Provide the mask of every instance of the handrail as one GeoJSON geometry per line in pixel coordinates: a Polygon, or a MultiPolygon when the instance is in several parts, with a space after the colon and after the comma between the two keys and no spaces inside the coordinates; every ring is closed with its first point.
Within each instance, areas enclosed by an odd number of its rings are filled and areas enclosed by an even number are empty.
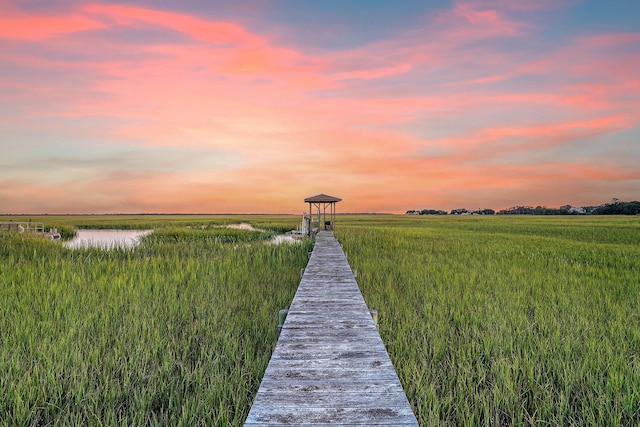
{"type": "Polygon", "coordinates": [[[41,233],[45,233],[44,223],[36,222],[24,222],[9,221],[5,222],[0,222],[0,230],[5,231],[32,232],[41,233]]]}

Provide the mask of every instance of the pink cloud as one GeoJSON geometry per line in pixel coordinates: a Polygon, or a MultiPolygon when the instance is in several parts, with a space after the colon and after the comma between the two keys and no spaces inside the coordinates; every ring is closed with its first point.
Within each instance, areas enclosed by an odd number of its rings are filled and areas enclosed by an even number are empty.
{"type": "Polygon", "coordinates": [[[582,134],[586,132],[588,134],[598,133],[603,131],[618,130],[629,126],[623,115],[606,117],[600,117],[588,120],[564,122],[558,123],[549,123],[541,125],[526,127],[509,127],[485,129],[483,132],[489,140],[492,140],[506,137],[523,136],[534,138],[542,136],[547,136],[570,135],[575,133],[582,134]]]}
{"type": "Polygon", "coordinates": [[[528,0],[465,0],[459,3],[461,3],[472,6],[476,8],[492,8],[500,10],[513,11],[524,11],[526,12],[540,10],[546,10],[563,7],[571,4],[575,0],[538,0],[533,2],[528,0]]]}
{"type": "MultiPolygon", "coordinates": [[[[303,75],[318,69],[319,65],[316,61],[290,48],[275,46],[266,38],[251,32],[239,25],[231,22],[203,20],[186,14],[135,7],[94,4],[84,7],[84,11],[99,20],[110,20],[120,25],[136,27],[152,24],[186,34],[205,45],[200,46],[199,63],[206,58],[211,61],[209,66],[228,75],[233,74],[269,75],[283,79],[289,78],[302,85],[319,80],[303,75]]],[[[178,53],[183,46],[165,46],[159,48],[173,58],[182,56],[178,53]]]]}
{"type": "Polygon", "coordinates": [[[411,65],[405,63],[390,67],[386,67],[373,69],[350,71],[333,75],[334,78],[338,80],[353,79],[359,79],[370,80],[407,73],[411,69],[411,65]]]}
{"type": "Polygon", "coordinates": [[[473,24],[481,23],[494,24],[501,21],[500,16],[496,10],[479,10],[473,7],[469,4],[459,3],[455,8],[453,14],[464,18],[468,21],[473,24]]]}
{"type": "Polygon", "coordinates": [[[457,2],[452,10],[444,11],[437,16],[436,22],[451,28],[449,31],[458,38],[469,35],[489,37],[498,36],[511,36],[519,33],[526,29],[531,28],[530,24],[514,21],[507,18],[502,11],[505,8],[499,8],[492,5],[487,5],[477,2],[457,2]]]}
{"type": "Polygon", "coordinates": [[[155,24],[188,34],[195,39],[215,44],[228,45],[226,44],[253,45],[266,43],[264,39],[247,31],[239,25],[228,22],[213,22],[200,19],[189,15],[173,12],[168,12],[145,8],[120,5],[91,4],[83,7],[85,12],[96,17],[101,20],[108,19],[120,25],[131,26],[137,26],[141,24],[155,24]]]}
{"type": "Polygon", "coordinates": [[[74,14],[69,16],[29,16],[21,15],[6,17],[0,17],[0,38],[32,40],[36,40],[45,39],[61,35],[74,33],[84,31],[104,28],[104,25],[99,22],[78,14],[74,14]]]}

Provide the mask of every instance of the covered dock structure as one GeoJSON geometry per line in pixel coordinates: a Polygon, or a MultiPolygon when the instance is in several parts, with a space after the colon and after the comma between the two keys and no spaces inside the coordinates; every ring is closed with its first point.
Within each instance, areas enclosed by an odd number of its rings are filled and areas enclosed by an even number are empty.
{"type": "Polygon", "coordinates": [[[308,229],[310,234],[314,228],[317,230],[322,229],[331,231],[335,229],[336,203],[342,201],[340,198],[323,194],[317,195],[304,199],[304,202],[309,204],[309,212],[311,224],[308,229]],[[329,209],[329,219],[327,222],[327,206],[329,209]],[[314,213],[317,213],[317,220],[313,221],[314,213]]]}

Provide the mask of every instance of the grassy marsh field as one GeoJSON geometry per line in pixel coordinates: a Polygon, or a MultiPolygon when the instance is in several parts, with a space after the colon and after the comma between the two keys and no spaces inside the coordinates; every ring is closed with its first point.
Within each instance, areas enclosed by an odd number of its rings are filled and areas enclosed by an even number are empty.
{"type": "Polygon", "coordinates": [[[342,225],[336,230],[353,269],[358,270],[358,282],[369,306],[380,311],[380,332],[421,425],[640,425],[640,217],[561,217],[550,218],[524,217],[478,217],[368,218],[342,225]]]}
{"type": "MultiPolygon", "coordinates": [[[[240,221],[235,217],[186,217],[48,217],[37,219],[59,227],[158,228],[135,249],[66,249],[58,243],[25,235],[0,234],[0,390],[0,425],[185,425],[242,425],[277,340],[277,311],[288,306],[299,283],[300,268],[305,267],[312,242],[308,240],[298,245],[275,245],[264,242],[275,234],[216,227],[240,221]]],[[[296,228],[298,217],[260,218],[255,224],[276,230],[296,228]]]]}
{"type": "MultiPolygon", "coordinates": [[[[22,235],[0,234],[0,389],[0,425],[242,425],[276,342],[277,311],[289,306],[312,243],[273,245],[264,242],[275,234],[298,226],[298,216],[145,216],[32,217],[71,233],[77,227],[157,229],[136,249],[65,249],[60,244],[22,235]],[[224,229],[217,226],[243,222],[274,231],[267,233],[224,229]]],[[[463,217],[340,216],[336,234],[345,251],[369,306],[380,311],[380,332],[421,425],[638,425],[640,421],[640,217],[463,217]]]]}

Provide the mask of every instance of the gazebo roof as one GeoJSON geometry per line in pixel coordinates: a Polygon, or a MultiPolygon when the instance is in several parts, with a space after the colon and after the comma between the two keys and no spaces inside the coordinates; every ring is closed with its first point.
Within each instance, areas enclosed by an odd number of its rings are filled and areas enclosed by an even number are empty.
{"type": "Polygon", "coordinates": [[[342,201],[342,199],[335,197],[323,194],[320,194],[315,196],[304,199],[305,204],[306,203],[336,203],[342,201]]]}

